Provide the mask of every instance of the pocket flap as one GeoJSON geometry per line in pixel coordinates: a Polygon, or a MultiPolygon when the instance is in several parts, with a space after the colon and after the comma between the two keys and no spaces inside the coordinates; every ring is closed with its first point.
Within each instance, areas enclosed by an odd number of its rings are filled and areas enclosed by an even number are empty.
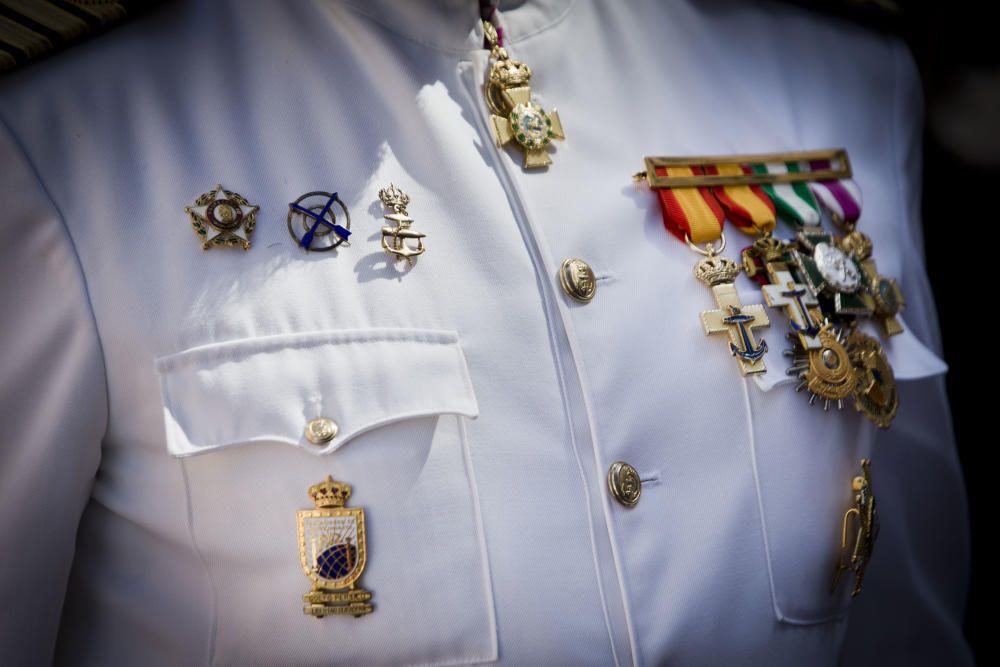
{"type": "Polygon", "coordinates": [[[363,431],[402,419],[439,414],[454,414],[473,418],[478,416],[478,407],[458,336],[455,332],[415,329],[367,329],[310,332],[244,339],[201,346],[156,359],[163,401],[168,449],[173,456],[187,456],[247,442],[274,441],[299,446],[319,455],[337,450],[363,431]],[[320,417],[330,418],[339,426],[337,434],[325,447],[311,444],[304,435],[308,421],[320,417]]]}

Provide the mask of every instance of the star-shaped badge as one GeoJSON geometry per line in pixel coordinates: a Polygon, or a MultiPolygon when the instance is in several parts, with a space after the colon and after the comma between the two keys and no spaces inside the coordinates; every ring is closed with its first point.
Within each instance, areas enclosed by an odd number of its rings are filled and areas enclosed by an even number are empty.
{"type": "Polygon", "coordinates": [[[252,205],[242,196],[237,193],[223,189],[221,184],[212,191],[203,194],[196,199],[193,206],[185,207],[185,211],[190,217],[192,224],[202,243],[203,250],[213,247],[241,247],[247,251],[251,245],[250,238],[254,230],[256,217],[259,207],[252,205]]]}

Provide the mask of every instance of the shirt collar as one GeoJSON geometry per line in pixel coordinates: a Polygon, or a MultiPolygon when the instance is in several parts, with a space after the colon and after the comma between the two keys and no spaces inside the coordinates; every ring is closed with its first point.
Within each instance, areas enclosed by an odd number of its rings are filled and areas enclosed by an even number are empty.
{"type": "MultiPolygon", "coordinates": [[[[480,23],[479,3],[475,0],[340,0],[346,5],[397,34],[437,50],[464,54],[470,50],[482,48],[482,31],[480,23]]],[[[575,0],[499,0],[497,19],[505,34],[505,43],[512,44],[543,31],[559,22],[568,12],[575,0]]]]}

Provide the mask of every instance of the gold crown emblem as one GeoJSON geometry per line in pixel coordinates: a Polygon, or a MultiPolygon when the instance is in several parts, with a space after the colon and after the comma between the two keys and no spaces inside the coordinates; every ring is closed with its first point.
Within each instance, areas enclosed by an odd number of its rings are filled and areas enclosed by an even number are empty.
{"type": "Polygon", "coordinates": [[[730,259],[715,255],[700,260],[694,269],[694,275],[701,282],[710,287],[725,283],[733,283],[740,273],[740,267],[738,263],[730,259]]]}
{"type": "Polygon", "coordinates": [[[318,508],[343,507],[350,497],[352,487],[347,484],[334,481],[332,477],[328,475],[327,480],[309,487],[308,494],[318,508]]]}
{"type": "Polygon", "coordinates": [[[840,244],[843,250],[851,254],[860,261],[868,260],[871,257],[873,249],[873,241],[865,234],[858,231],[852,231],[842,238],[840,244]]]}
{"type": "Polygon", "coordinates": [[[758,238],[753,244],[753,249],[764,262],[772,262],[780,260],[786,249],[786,245],[783,241],[769,236],[758,238]]]}
{"type": "Polygon", "coordinates": [[[399,212],[404,212],[410,201],[410,197],[403,191],[391,183],[388,188],[384,188],[379,191],[378,195],[383,204],[387,207],[399,212]]]}
{"type": "Polygon", "coordinates": [[[495,61],[490,69],[489,76],[490,83],[498,84],[503,88],[522,86],[526,84],[530,81],[532,74],[531,68],[527,65],[520,61],[506,58],[495,61]]]}

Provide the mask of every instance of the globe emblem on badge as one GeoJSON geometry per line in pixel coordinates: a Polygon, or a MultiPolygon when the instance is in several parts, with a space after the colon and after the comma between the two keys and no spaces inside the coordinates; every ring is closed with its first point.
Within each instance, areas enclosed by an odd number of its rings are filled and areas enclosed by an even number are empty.
{"type": "MultiPolygon", "coordinates": [[[[339,542],[324,550],[317,556],[315,568],[316,574],[323,579],[334,580],[343,578],[350,574],[357,562],[357,546],[348,542],[339,542]]],[[[340,535],[335,535],[330,538],[339,541],[343,539],[340,535]]]]}
{"type": "Polygon", "coordinates": [[[296,514],[300,563],[305,574],[312,582],[311,590],[303,595],[305,614],[319,618],[336,615],[364,616],[373,612],[372,593],[360,587],[358,582],[367,564],[367,550],[364,508],[346,506],[353,488],[328,476],[326,480],[309,487],[309,495],[315,503],[315,509],[299,510],[296,514]]]}

